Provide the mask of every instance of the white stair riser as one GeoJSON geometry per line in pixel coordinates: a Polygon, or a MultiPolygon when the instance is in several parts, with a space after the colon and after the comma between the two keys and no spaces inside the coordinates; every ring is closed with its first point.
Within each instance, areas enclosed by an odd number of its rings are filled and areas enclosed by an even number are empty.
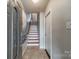
{"type": "Polygon", "coordinates": [[[31,37],[27,37],[27,39],[40,39],[37,37],[33,37],[35,38],[31,37]]]}
{"type": "Polygon", "coordinates": [[[39,44],[27,44],[27,46],[39,46],[39,44]]]}
{"type": "Polygon", "coordinates": [[[39,39],[39,37],[27,37],[27,39],[39,39]]]}
{"type": "Polygon", "coordinates": [[[29,33],[39,33],[36,31],[29,31],[29,33]]]}
{"type": "Polygon", "coordinates": [[[37,36],[38,38],[39,35],[27,35],[27,37],[30,36],[29,37],[33,36],[36,37],[37,36]]]}
{"type": "Polygon", "coordinates": [[[30,33],[27,35],[38,35],[38,33],[30,33]]]}
{"type": "Polygon", "coordinates": [[[26,42],[39,42],[39,40],[29,40],[26,42]]]}

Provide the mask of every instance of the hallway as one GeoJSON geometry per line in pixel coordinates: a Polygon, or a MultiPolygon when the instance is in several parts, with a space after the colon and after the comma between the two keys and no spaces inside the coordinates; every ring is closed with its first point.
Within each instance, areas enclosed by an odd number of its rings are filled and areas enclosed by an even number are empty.
{"type": "Polygon", "coordinates": [[[32,25],[34,24],[30,25],[29,33],[26,35],[26,42],[24,42],[28,45],[26,45],[27,47],[22,57],[22,59],[49,59],[49,58],[45,50],[46,49],[40,49],[39,44],[39,35],[40,37],[37,27],[38,29],[37,25],[32,25]]]}
{"type": "Polygon", "coordinates": [[[37,47],[27,47],[27,48],[22,58],[23,59],[49,59],[44,49],[40,49],[37,47]]]}
{"type": "Polygon", "coordinates": [[[71,58],[70,53],[71,55],[71,21],[70,2],[72,1],[68,0],[12,0],[7,3],[7,12],[8,16],[7,14],[8,22],[7,20],[8,24],[7,26],[8,30],[7,28],[8,36],[8,59],[49,59],[50,56],[50,59],[69,59],[71,58]]]}

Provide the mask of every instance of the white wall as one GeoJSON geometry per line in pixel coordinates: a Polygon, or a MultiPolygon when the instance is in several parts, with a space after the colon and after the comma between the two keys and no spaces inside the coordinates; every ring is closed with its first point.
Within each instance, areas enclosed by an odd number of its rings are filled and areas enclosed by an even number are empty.
{"type": "MultiPolygon", "coordinates": [[[[23,9],[22,14],[22,38],[23,36],[25,33],[24,34],[26,26],[27,22],[26,18],[26,14],[23,9]]],[[[24,53],[26,48],[26,44],[25,41],[22,45],[22,57],[24,53]]]]}
{"type": "MultiPolygon", "coordinates": [[[[27,34],[26,32],[28,31],[27,28],[28,24],[29,26],[28,22],[30,22],[31,18],[31,14],[29,13],[26,14],[24,11],[23,9],[22,16],[23,16],[22,23],[23,23],[22,26],[22,39],[24,40],[25,37],[23,36],[27,34]]],[[[25,41],[22,45],[22,57],[27,47],[27,42],[25,41]]]]}
{"type": "Polygon", "coordinates": [[[37,13],[32,13],[32,21],[37,22],[37,13]]]}
{"type": "Polygon", "coordinates": [[[46,18],[47,20],[45,21],[48,21],[47,25],[48,23],[50,27],[47,26],[49,29],[50,30],[46,32],[48,33],[49,32],[50,35],[49,38],[50,36],[49,40],[47,39],[46,38],[45,43],[48,43],[50,42],[50,44],[46,44],[48,45],[44,44],[47,45],[45,47],[50,55],[51,57],[51,59],[70,59],[70,56],[69,56],[71,48],[71,33],[70,26],[71,28],[70,24],[71,20],[70,21],[71,17],[71,3],[70,2],[72,1],[68,0],[50,0],[50,2],[49,2],[45,12],[45,16],[50,10],[50,13],[48,17],[46,18]],[[68,22],[69,25],[67,25],[68,22]]]}
{"type": "Polygon", "coordinates": [[[22,14],[22,19],[23,17],[22,22],[22,30],[24,30],[26,26],[27,21],[26,18],[26,14],[23,9],[22,14]]]}
{"type": "Polygon", "coordinates": [[[44,12],[40,12],[40,46],[41,50],[43,48],[45,48],[45,39],[44,36],[45,38],[44,32],[45,34],[44,29],[44,12]]]}
{"type": "Polygon", "coordinates": [[[31,20],[31,13],[30,13],[26,14],[27,23],[28,22],[32,21],[31,20]]]}
{"type": "Polygon", "coordinates": [[[25,13],[23,10],[22,15],[23,13],[22,25],[22,35],[25,35],[27,31],[26,29],[28,25],[28,24],[31,20],[31,14],[29,13],[25,13]]]}

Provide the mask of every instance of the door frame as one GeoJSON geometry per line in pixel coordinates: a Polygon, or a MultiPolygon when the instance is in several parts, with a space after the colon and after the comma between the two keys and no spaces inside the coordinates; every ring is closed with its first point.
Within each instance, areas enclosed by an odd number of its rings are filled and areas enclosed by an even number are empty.
{"type": "MultiPolygon", "coordinates": [[[[18,30],[17,28],[18,34],[17,33],[18,36],[18,40],[17,49],[18,47],[17,52],[17,58],[15,59],[22,59],[22,54],[21,56],[22,52],[21,41],[21,37],[22,23],[22,11],[21,13],[22,9],[20,6],[14,4],[14,6],[11,1],[7,4],[7,8],[8,6],[11,11],[11,19],[9,19],[11,20],[7,19],[7,24],[8,22],[7,27],[7,44],[8,42],[7,47],[7,55],[8,53],[7,59],[13,59],[13,9],[16,8],[17,9],[18,17],[17,24],[18,30]]],[[[8,9],[7,11],[9,11],[8,9]]]]}

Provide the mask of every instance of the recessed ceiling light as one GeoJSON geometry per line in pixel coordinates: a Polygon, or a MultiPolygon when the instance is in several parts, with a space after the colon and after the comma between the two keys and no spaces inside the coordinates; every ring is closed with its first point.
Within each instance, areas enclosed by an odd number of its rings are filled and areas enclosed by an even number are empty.
{"type": "Polygon", "coordinates": [[[35,3],[38,3],[40,1],[38,0],[32,0],[34,4],[35,3]]]}

